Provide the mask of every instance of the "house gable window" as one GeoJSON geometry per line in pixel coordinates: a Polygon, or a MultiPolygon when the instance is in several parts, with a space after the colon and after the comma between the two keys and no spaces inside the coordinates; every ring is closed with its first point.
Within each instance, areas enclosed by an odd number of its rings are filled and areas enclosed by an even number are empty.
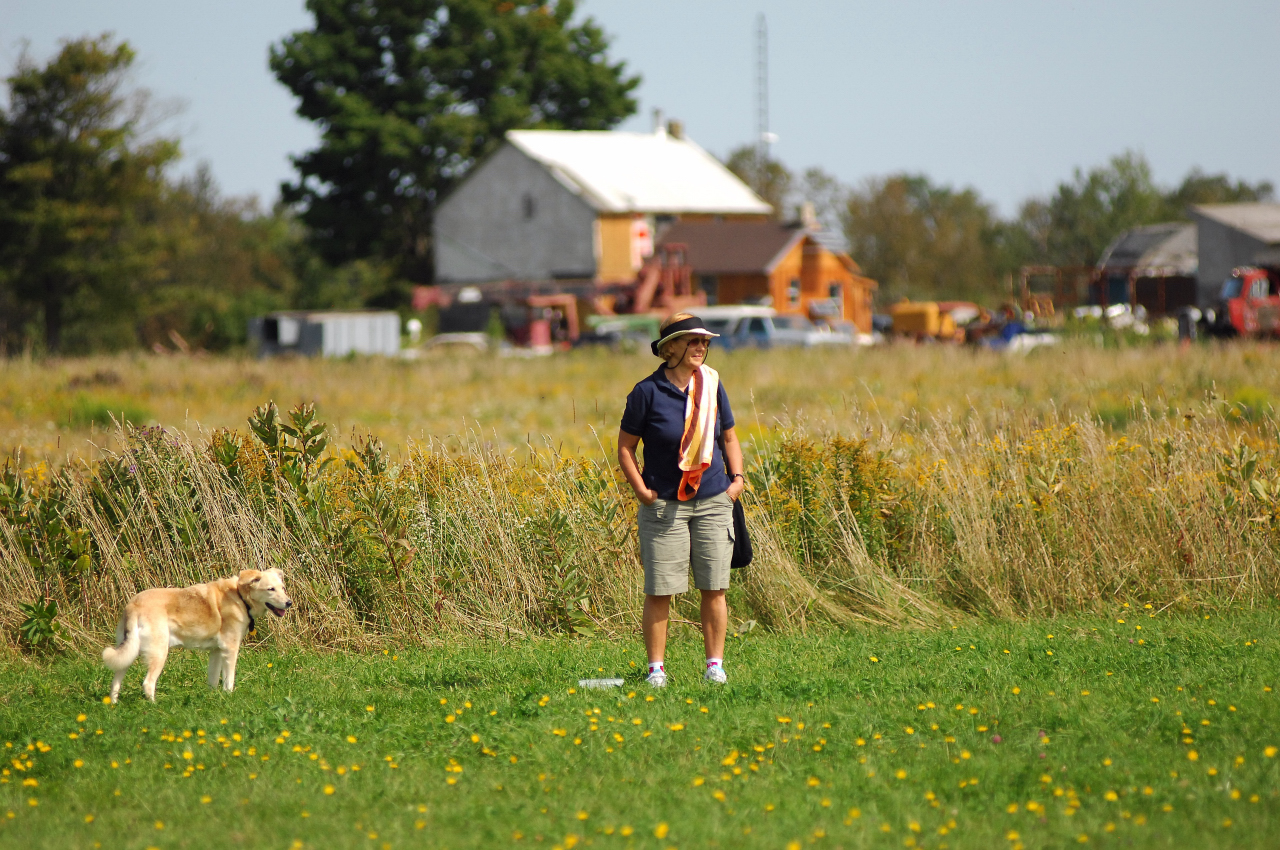
{"type": "Polygon", "coordinates": [[[536,203],[534,197],[529,193],[524,193],[522,200],[522,214],[525,221],[533,219],[536,213],[536,203]]]}

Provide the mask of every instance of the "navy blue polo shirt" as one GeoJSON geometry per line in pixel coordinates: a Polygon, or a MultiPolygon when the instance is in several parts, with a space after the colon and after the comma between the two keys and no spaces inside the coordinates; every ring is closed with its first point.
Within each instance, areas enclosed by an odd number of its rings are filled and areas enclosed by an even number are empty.
{"type": "MultiPolygon", "coordinates": [[[[682,473],[679,467],[679,449],[684,427],[687,393],[679,389],[665,377],[664,366],[637,384],[628,396],[620,430],[640,438],[643,444],[644,465],[642,475],[645,484],[663,500],[676,500],[682,473]]],[[[715,433],[716,443],[709,468],[704,470],[695,499],[711,498],[726,491],[730,484],[719,442],[725,429],[734,428],[734,420],[724,385],[721,381],[717,389],[718,420],[715,433]]]]}

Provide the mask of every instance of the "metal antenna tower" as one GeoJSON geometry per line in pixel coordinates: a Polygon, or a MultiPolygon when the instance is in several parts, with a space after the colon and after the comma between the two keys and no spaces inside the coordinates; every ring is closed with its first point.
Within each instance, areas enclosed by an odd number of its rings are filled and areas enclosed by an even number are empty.
{"type": "Polygon", "coordinates": [[[771,144],[774,137],[769,131],[768,98],[768,54],[766,17],[763,12],[758,14],[756,33],[757,61],[756,74],[756,119],[757,129],[756,147],[757,191],[763,190],[771,144]]]}

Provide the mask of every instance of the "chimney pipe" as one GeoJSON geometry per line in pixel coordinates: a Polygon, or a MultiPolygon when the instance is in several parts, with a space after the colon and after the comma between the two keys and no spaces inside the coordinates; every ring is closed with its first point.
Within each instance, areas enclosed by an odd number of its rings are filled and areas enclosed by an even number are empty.
{"type": "Polygon", "coordinates": [[[666,134],[666,130],[662,108],[654,108],[652,112],[653,120],[653,131],[655,135],[662,136],[666,134]]]}
{"type": "Polygon", "coordinates": [[[667,122],[667,132],[670,137],[677,140],[682,140],[684,136],[683,122],[677,119],[672,119],[667,122]]]}

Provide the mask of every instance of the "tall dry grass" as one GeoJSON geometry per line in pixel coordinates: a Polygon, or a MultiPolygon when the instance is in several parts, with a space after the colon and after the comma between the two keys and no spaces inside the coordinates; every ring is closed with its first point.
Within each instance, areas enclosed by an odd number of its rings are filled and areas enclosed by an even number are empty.
{"type": "MultiPolygon", "coordinates": [[[[28,462],[61,465],[70,457],[92,460],[105,456],[94,447],[120,451],[111,417],[173,429],[244,428],[246,413],[269,398],[284,408],[314,402],[337,435],[374,432],[395,449],[449,435],[479,434],[483,441],[514,449],[548,439],[567,454],[598,455],[596,432],[608,441],[616,432],[627,391],[657,365],[650,354],[581,350],[548,358],[447,358],[412,361],[203,358],[133,354],[76,359],[0,360],[0,456],[21,448],[28,462]]],[[[1038,417],[1094,418],[1122,430],[1140,405],[1163,412],[1200,404],[1209,392],[1259,411],[1280,398],[1280,351],[1261,343],[1214,346],[1109,349],[1077,344],[1014,356],[950,346],[890,346],[869,350],[711,352],[711,364],[721,372],[743,432],[764,440],[779,426],[803,426],[811,431],[851,434],[868,424],[907,432],[939,422],[996,424],[1009,411],[1023,411],[1038,417]]]]}
{"type": "MultiPolygon", "coordinates": [[[[635,503],[614,467],[611,444],[597,440],[594,453],[564,454],[554,441],[506,449],[488,433],[406,442],[394,453],[373,438],[335,440],[334,429],[298,425],[299,440],[260,415],[254,428],[224,431],[121,427],[100,457],[59,466],[9,464],[0,483],[0,623],[9,642],[21,617],[16,604],[48,595],[58,602],[69,641],[85,646],[103,643],[128,597],[147,586],[182,586],[246,568],[282,567],[298,607],[287,623],[271,627],[273,641],[332,646],[484,636],[633,631],[638,626],[642,584],[634,531],[635,503]]],[[[1093,609],[1121,600],[1155,609],[1257,604],[1274,598],[1280,586],[1280,452],[1270,411],[1208,395],[1204,401],[1175,409],[1131,404],[1122,433],[1095,415],[1006,406],[888,420],[874,405],[850,405],[838,428],[785,422],[757,430],[747,450],[753,489],[746,500],[758,561],[737,576],[730,600],[734,619],[785,631],[825,623],[936,623],[960,615],[1027,617],[1093,609]]],[[[683,600],[676,616],[696,620],[695,602],[683,600]]]]}

